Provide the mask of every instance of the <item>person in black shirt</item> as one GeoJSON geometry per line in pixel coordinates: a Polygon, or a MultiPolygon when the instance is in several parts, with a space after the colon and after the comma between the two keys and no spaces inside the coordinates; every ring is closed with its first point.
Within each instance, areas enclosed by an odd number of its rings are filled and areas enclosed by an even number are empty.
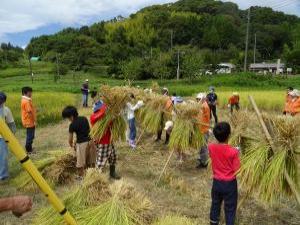
{"type": "Polygon", "coordinates": [[[83,103],[83,107],[88,107],[88,102],[89,86],[88,80],[87,78],[81,88],[83,103]]]}
{"type": "Polygon", "coordinates": [[[207,101],[210,108],[210,112],[211,116],[210,115],[211,119],[213,114],[213,116],[216,124],[218,123],[217,110],[216,111],[217,102],[218,98],[215,92],[215,88],[214,87],[210,87],[209,90],[210,91],[208,95],[207,96],[207,101]]]}
{"type": "Polygon", "coordinates": [[[79,180],[84,176],[84,170],[88,167],[95,167],[96,155],[95,146],[93,142],[89,136],[90,130],[90,126],[88,121],[86,117],[79,116],[76,108],[72,106],[68,106],[62,111],[62,116],[65,120],[67,118],[71,122],[69,128],[69,143],[70,147],[74,148],[76,152],[76,157],[77,161],[76,166],[78,170],[79,180]],[[74,145],[74,136],[73,138],[74,132],[76,135],[76,142],[74,145]]]}

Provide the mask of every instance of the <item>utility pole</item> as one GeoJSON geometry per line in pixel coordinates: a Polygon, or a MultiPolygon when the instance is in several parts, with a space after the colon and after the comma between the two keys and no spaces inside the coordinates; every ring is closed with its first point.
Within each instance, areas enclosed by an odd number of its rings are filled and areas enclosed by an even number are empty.
{"type": "Polygon", "coordinates": [[[180,78],[180,52],[178,49],[177,54],[177,64],[178,62],[177,71],[177,80],[181,79],[180,78]]]}
{"type": "Polygon", "coordinates": [[[171,43],[170,41],[171,45],[171,48],[170,48],[172,52],[173,46],[173,30],[171,30],[171,43]]]}
{"type": "Polygon", "coordinates": [[[58,57],[58,53],[56,53],[56,62],[57,76],[56,74],[55,83],[59,77],[59,70],[58,57]]]}
{"type": "Polygon", "coordinates": [[[244,66],[244,72],[248,71],[247,70],[247,66],[248,54],[249,35],[250,21],[250,17],[251,7],[249,7],[248,12],[247,21],[248,19],[247,24],[247,31],[246,36],[245,47],[245,51],[244,66]]]}
{"type": "Polygon", "coordinates": [[[31,61],[31,57],[29,56],[28,60],[29,58],[29,60],[30,73],[32,84],[33,82],[33,74],[31,61]]]}
{"type": "Polygon", "coordinates": [[[256,50],[257,40],[257,36],[255,32],[255,38],[254,51],[254,63],[256,63],[256,50]]]}

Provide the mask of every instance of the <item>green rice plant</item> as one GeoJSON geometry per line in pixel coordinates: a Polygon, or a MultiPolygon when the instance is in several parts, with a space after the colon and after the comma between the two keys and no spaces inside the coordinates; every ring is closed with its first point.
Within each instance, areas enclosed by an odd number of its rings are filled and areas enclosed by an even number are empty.
{"type": "Polygon", "coordinates": [[[176,215],[169,215],[164,217],[160,219],[151,224],[154,225],[186,225],[195,225],[197,224],[190,219],[188,217],[176,215]]]}

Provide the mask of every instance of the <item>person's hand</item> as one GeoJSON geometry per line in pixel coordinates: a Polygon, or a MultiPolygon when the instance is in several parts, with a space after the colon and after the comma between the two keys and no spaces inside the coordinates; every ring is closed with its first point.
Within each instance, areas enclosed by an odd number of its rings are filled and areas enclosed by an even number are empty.
{"type": "Polygon", "coordinates": [[[32,208],[32,199],[30,197],[26,196],[14,196],[16,197],[12,197],[12,212],[15,216],[19,217],[23,215],[25,213],[31,210],[32,208]]]}
{"type": "Polygon", "coordinates": [[[231,106],[229,103],[227,107],[230,108],[231,106]]]}

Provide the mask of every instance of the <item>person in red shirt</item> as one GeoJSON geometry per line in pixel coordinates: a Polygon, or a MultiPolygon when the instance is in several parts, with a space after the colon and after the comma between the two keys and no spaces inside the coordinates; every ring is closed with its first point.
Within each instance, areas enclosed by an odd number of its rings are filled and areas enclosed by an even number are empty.
{"type": "MultiPolygon", "coordinates": [[[[111,127],[112,123],[106,129],[105,133],[103,135],[100,139],[94,140],[96,145],[97,151],[97,153],[96,166],[101,170],[105,167],[107,160],[110,166],[110,177],[117,180],[121,178],[116,173],[116,166],[115,168],[117,157],[115,148],[111,140],[111,127]]],[[[90,121],[92,126],[97,122],[102,119],[103,119],[105,115],[107,112],[107,108],[106,104],[101,101],[98,101],[94,106],[93,113],[90,117],[90,121]]]]}
{"type": "Polygon", "coordinates": [[[234,108],[235,108],[238,112],[240,108],[239,101],[240,103],[240,98],[238,93],[237,92],[233,92],[232,96],[229,99],[228,103],[228,107],[229,107],[232,115],[234,108]]]}
{"type": "Polygon", "coordinates": [[[227,144],[231,133],[231,129],[230,125],[226,122],[221,122],[216,125],[213,130],[214,135],[218,142],[216,144],[211,143],[208,147],[212,165],[213,177],[213,184],[211,193],[212,201],[210,215],[210,224],[215,225],[219,224],[220,213],[221,207],[222,202],[224,201],[224,206],[226,225],[234,225],[235,221],[236,211],[237,207],[238,193],[237,185],[236,174],[240,167],[239,151],[235,148],[234,148],[227,144]]]}

